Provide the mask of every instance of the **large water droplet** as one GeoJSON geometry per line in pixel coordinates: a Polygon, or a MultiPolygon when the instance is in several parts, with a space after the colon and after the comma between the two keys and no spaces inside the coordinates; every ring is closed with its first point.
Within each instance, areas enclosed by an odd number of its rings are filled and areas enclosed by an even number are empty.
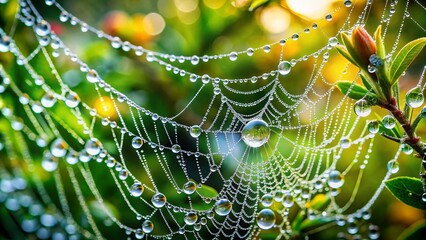
{"type": "Polygon", "coordinates": [[[98,155],[100,153],[102,146],[101,142],[96,138],[91,138],[86,142],[85,149],[87,153],[93,156],[98,155]]]}
{"type": "Polygon", "coordinates": [[[65,103],[68,107],[73,108],[77,107],[79,105],[80,101],[80,99],[78,95],[74,92],[68,92],[65,98],[65,103]]]}
{"type": "Polygon", "coordinates": [[[227,199],[220,199],[215,203],[214,208],[215,212],[220,216],[225,216],[229,214],[232,209],[232,203],[227,199]]]}
{"type": "Polygon", "coordinates": [[[144,190],[144,186],[139,182],[137,180],[136,183],[135,181],[131,187],[130,192],[131,190],[131,195],[134,197],[140,197],[142,194],[144,190]]]}
{"type": "Polygon", "coordinates": [[[162,208],[166,203],[167,199],[165,195],[162,193],[158,192],[154,194],[151,200],[151,201],[154,206],[154,207],[158,208],[162,208]]]}
{"type": "Polygon", "coordinates": [[[50,32],[50,25],[47,21],[43,20],[41,20],[35,27],[35,31],[37,35],[41,36],[45,36],[49,34],[50,32]]]}
{"type": "Polygon", "coordinates": [[[257,225],[262,229],[269,229],[273,227],[275,223],[276,219],[275,215],[273,211],[269,209],[263,209],[258,213],[256,217],[257,225]]]}
{"type": "Polygon", "coordinates": [[[88,71],[86,77],[88,81],[92,83],[96,83],[99,82],[99,78],[98,73],[94,70],[92,69],[88,71]]]}
{"type": "Polygon", "coordinates": [[[289,208],[293,206],[294,204],[293,197],[290,193],[286,193],[284,197],[283,198],[282,202],[284,207],[289,208]]]}
{"type": "Polygon", "coordinates": [[[154,228],[154,224],[149,220],[145,220],[142,225],[142,229],[144,233],[150,233],[152,232],[154,228]]]}
{"type": "Polygon", "coordinates": [[[40,101],[42,106],[46,108],[51,108],[56,103],[56,99],[53,94],[49,93],[46,93],[41,99],[40,101]]]}
{"type": "Polygon", "coordinates": [[[132,146],[134,149],[138,149],[142,147],[143,143],[143,140],[139,137],[137,136],[133,138],[132,141],[132,146]]]}
{"type": "Polygon", "coordinates": [[[192,181],[188,181],[188,182],[184,184],[183,189],[184,193],[188,195],[193,194],[195,192],[196,188],[196,183],[192,181]]]}
{"type": "Polygon", "coordinates": [[[10,37],[6,36],[4,36],[0,38],[0,52],[8,52],[10,49],[10,45],[11,41],[10,37]]]}
{"type": "Polygon", "coordinates": [[[361,99],[357,101],[354,106],[354,111],[357,116],[364,117],[368,116],[371,112],[372,108],[368,101],[364,99],[361,99]]]}
{"type": "Polygon", "coordinates": [[[266,194],[262,196],[261,201],[262,205],[265,207],[269,207],[271,206],[273,202],[273,198],[272,194],[266,194]]]}
{"type": "Polygon", "coordinates": [[[416,87],[407,92],[406,97],[406,103],[412,108],[417,108],[421,106],[424,102],[424,96],[420,87],[416,87]]]}
{"type": "Polygon", "coordinates": [[[171,148],[172,152],[177,154],[178,153],[182,150],[181,149],[180,145],[176,144],[174,144],[171,148]]]}
{"type": "Polygon", "coordinates": [[[328,180],[328,185],[332,188],[336,189],[341,187],[344,183],[344,177],[339,171],[335,170],[334,170],[330,172],[328,180]]]}
{"type": "Polygon", "coordinates": [[[386,115],[382,120],[383,126],[388,129],[393,129],[395,127],[396,123],[396,121],[394,117],[390,115],[386,115]]]}
{"type": "Polygon", "coordinates": [[[197,138],[201,135],[202,131],[200,126],[197,125],[193,125],[190,129],[190,134],[193,138],[197,138]]]}
{"type": "Polygon", "coordinates": [[[67,151],[68,146],[66,142],[62,139],[61,138],[57,138],[52,142],[50,150],[51,150],[51,154],[56,157],[61,158],[59,157],[64,157],[67,151]]]}
{"type": "Polygon", "coordinates": [[[292,67],[290,63],[291,62],[285,61],[281,61],[278,66],[278,72],[282,75],[286,75],[290,73],[292,67]]]}
{"type": "Polygon", "coordinates": [[[413,149],[410,145],[406,144],[402,144],[401,151],[407,155],[410,155],[413,151],[413,149]]]}
{"type": "Polygon", "coordinates": [[[334,47],[335,46],[338,44],[338,39],[335,37],[331,37],[333,38],[330,38],[328,42],[330,46],[334,47]]]}
{"type": "Polygon", "coordinates": [[[393,174],[398,172],[399,170],[399,163],[395,160],[390,160],[388,163],[387,167],[389,172],[393,174]]]}
{"type": "Polygon", "coordinates": [[[58,159],[47,152],[44,156],[41,164],[42,164],[43,169],[44,169],[49,172],[51,172],[55,171],[58,167],[58,159]]]}
{"type": "Polygon", "coordinates": [[[372,121],[370,122],[369,122],[367,127],[369,131],[369,132],[374,134],[379,132],[379,122],[377,121],[372,121]]]}
{"type": "Polygon", "coordinates": [[[256,148],[261,146],[267,142],[269,138],[270,134],[270,129],[267,123],[262,120],[258,119],[256,119],[251,121],[245,125],[242,131],[242,138],[243,140],[248,146],[256,148]]]}
{"type": "Polygon", "coordinates": [[[70,150],[66,157],[66,162],[69,164],[73,165],[77,163],[79,159],[79,153],[75,151],[71,150],[70,150]]]}
{"type": "Polygon", "coordinates": [[[191,211],[191,212],[186,213],[184,218],[184,222],[188,225],[194,225],[196,222],[198,218],[197,214],[196,213],[191,211]]]}
{"type": "Polygon", "coordinates": [[[232,61],[236,61],[238,57],[238,53],[236,52],[231,52],[229,56],[229,59],[232,61]]]}
{"type": "Polygon", "coordinates": [[[374,240],[379,238],[380,234],[379,229],[376,225],[370,225],[369,228],[368,236],[370,240],[371,239],[374,240]]]}

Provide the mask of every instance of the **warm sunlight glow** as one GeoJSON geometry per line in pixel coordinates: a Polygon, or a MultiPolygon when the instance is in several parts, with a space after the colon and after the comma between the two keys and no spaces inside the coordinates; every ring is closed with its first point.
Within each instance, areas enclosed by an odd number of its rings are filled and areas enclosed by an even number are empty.
{"type": "Polygon", "coordinates": [[[300,14],[307,18],[314,20],[322,18],[325,15],[331,10],[331,6],[334,1],[335,3],[335,0],[287,0],[286,2],[289,8],[296,13],[300,14]]]}
{"type": "Polygon", "coordinates": [[[275,6],[268,7],[264,9],[263,10],[260,15],[260,22],[264,29],[273,34],[276,34],[284,32],[289,26],[290,22],[290,15],[286,10],[279,6],[275,5],[275,6]]]}

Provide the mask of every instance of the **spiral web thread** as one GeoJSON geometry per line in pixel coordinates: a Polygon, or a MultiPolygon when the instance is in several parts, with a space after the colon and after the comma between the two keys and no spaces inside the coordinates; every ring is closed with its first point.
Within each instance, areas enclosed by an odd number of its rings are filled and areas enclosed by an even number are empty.
{"type": "MultiPolygon", "coordinates": [[[[384,187],[381,181],[377,183],[369,201],[353,206],[365,171],[377,136],[366,128],[368,121],[353,114],[353,101],[341,94],[323,74],[331,54],[336,54],[334,47],[340,31],[350,31],[355,25],[366,24],[371,10],[376,5],[372,0],[361,4],[345,1],[332,13],[303,31],[271,44],[223,54],[198,56],[181,56],[148,50],[105,33],[86,23],[54,1],[47,0],[45,4],[55,12],[65,27],[80,28],[82,34],[91,34],[111,42],[111,47],[146,59],[147,64],[160,66],[162,71],[173,72],[176,79],[193,82],[194,94],[186,99],[186,104],[172,116],[163,116],[152,109],[140,105],[114,87],[114,82],[106,80],[82,60],[67,43],[52,31],[44,18],[30,0],[21,0],[16,15],[16,23],[11,30],[1,29],[3,54],[10,54],[16,64],[13,68],[2,64],[0,68],[2,98],[1,121],[10,123],[10,129],[2,129],[0,145],[8,159],[1,162],[1,202],[27,233],[36,233],[38,237],[105,238],[111,229],[117,229],[132,237],[203,239],[211,238],[226,239],[259,238],[267,227],[276,232],[278,238],[290,238],[294,234],[292,226],[296,209],[307,214],[309,219],[320,219],[327,224],[308,230],[308,235],[336,225],[346,225],[350,234],[361,232],[363,221],[370,218],[369,210],[384,187]],[[207,64],[211,61],[237,61],[245,55],[252,57],[276,47],[281,48],[280,62],[288,61],[290,73],[281,74],[277,68],[258,76],[233,79],[194,73],[184,69],[184,62],[207,64]],[[309,36],[310,31],[321,31],[337,12],[346,16],[346,20],[323,47],[296,59],[286,59],[286,42],[309,36]],[[241,133],[246,123],[258,119],[265,121],[271,130],[270,138],[262,147],[254,148],[242,142],[241,133]],[[82,84],[91,85],[91,93],[79,92],[64,81],[60,64],[66,60],[87,77],[82,84]],[[17,25],[31,32],[38,45],[25,55],[13,37],[17,25]],[[286,86],[297,78],[290,71],[310,64],[308,79],[296,79],[304,82],[304,90],[293,94],[286,86]],[[186,123],[182,117],[194,111],[195,102],[207,99],[199,122],[186,123]],[[86,99],[97,95],[105,109],[109,108],[117,114],[116,120],[102,114],[86,99]],[[325,207],[315,209],[312,199],[331,198],[325,207]],[[272,209],[274,224],[261,214],[264,209],[272,209]],[[153,203],[152,198],[162,192],[168,201],[153,203]],[[339,192],[349,185],[349,198],[339,198],[339,192]],[[118,217],[111,207],[112,203],[126,215],[118,217]],[[39,69],[33,64],[35,60],[44,62],[44,69],[39,69]],[[110,191],[119,196],[119,200],[111,198],[110,191]],[[52,184],[46,185],[45,178],[50,178],[52,184]],[[101,187],[108,182],[112,189],[101,187]],[[263,225],[257,217],[266,219],[263,225]]],[[[424,7],[417,1],[385,1],[382,12],[381,23],[384,27],[384,40],[392,22],[399,22],[399,33],[389,55],[395,54],[406,21],[411,21],[424,36],[425,28],[409,12],[411,7],[424,7]]],[[[388,172],[383,172],[383,180],[387,180],[397,167],[397,160],[404,145],[395,152],[388,172]]],[[[370,238],[376,238],[375,226],[370,225],[370,238]]],[[[337,80],[345,79],[349,64],[337,80]]],[[[419,79],[419,86],[424,90],[423,82],[419,79]]],[[[359,81],[357,75],[352,81],[359,81]]]]}

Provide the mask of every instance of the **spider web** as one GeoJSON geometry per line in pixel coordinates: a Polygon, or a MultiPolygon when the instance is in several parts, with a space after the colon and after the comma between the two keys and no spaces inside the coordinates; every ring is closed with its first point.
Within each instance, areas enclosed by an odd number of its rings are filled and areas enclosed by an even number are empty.
{"type": "MultiPolygon", "coordinates": [[[[282,40],[261,46],[216,55],[184,56],[150,50],[108,34],[88,24],[56,2],[49,0],[44,2],[65,27],[81,31],[75,34],[89,35],[106,40],[118,51],[153,66],[157,71],[169,73],[177,81],[190,81],[193,95],[185,96],[174,114],[166,115],[141,103],[120,90],[120,85],[112,79],[104,79],[102,71],[88,65],[77,49],[52,30],[48,20],[31,0],[22,0],[17,3],[16,21],[11,30],[0,29],[2,40],[1,51],[15,63],[0,66],[2,123],[7,121],[11,128],[2,129],[0,146],[7,159],[1,162],[1,201],[25,233],[33,233],[40,238],[106,238],[112,234],[128,235],[132,238],[233,239],[261,238],[266,231],[275,234],[276,238],[290,238],[296,234],[294,225],[298,220],[297,212],[309,217],[301,225],[320,220],[322,225],[302,229],[309,235],[337,225],[344,226],[348,234],[368,234],[373,240],[378,237],[377,227],[368,223],[371,208],[384,187],[382,182],[398,171],[397,160],[402,150],[409,152],[402,144],[388,163],[389,170],[380,172],[382,179],[374,184],[363,182],[377,138],[376,122],[353,114],[353,101],[339,92],[333,84],[338,80],[360,81],[358,74],[349,77],[350,65],[346,65],[337,79],[327,79],[325,72],[336,53],[334,49],[339,34],[370,21],[369,14],[372,8],[382,9],[380,20],[385,29],[383,38],[394,43],[388,56],[395,54],[406,21],[411,21],[424,36],[424,26],[409,13],[410,7],[425,8],[417,1],[387,1],[383,3],[342,1],[334,11],[305,29],[282,40]],[[205,65],[215,61],[236,64],[242,59],[261,57],[277,50],[279,55],[275,66],[259,75],[233,78],[193,71],[194,66],[205,65]],[[285,58],[289,42],[309,37],[319,31],[324,46],[293,59],[285,58]],[[243,140],[245,126],[261,119],[267,126],[269,140],[258,148],[243,140]],[[61,67],[66,64],[77,71],[87,92],[67,81],[61,67]],[[17,30],[31,32],[27,43],[14,39],[17,30]],[[365,195],[364,184],[371,197],[365,202],[356,202],[359,192],[365,195]],[[397,38],[391,40],[386,34],[394,26],[390,23],[397,23],[397,38]],[[333,21],[334,14],[346,15],[342,24],[333,21]],[[294,88],[294,81],[305,83],[302,89],[294,88]],[[295,73],[307,70],[306,78],[301,78],[295,73]],[[332,24],[340,24],[335,30],[325,31],[332,24]],[[91,99],[95,96],[100,101],[97,108],[91,99]]],[[[420,77],[419,86],[425,88],[420,77]]]]}

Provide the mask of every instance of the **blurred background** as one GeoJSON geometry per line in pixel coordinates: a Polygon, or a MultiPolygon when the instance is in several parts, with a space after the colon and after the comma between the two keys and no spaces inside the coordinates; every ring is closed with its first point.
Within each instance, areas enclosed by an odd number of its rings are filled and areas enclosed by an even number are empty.
{"type": "MultiPolygon", "coordinates": [[[[58,1],[66,9],[81,19],[111,35],[119,36],[122,40],[157,51],[179,55],[210,55],[245,50],[250,47],[260,47],[298,33],[301,37],[296,41],[288,41],[285,46],[283,58],[288,60],[309,54],[325,45],[330,37],[334,36],[346,21],[346,11],[336,11],[331,22],[324,21],[324,16],[344,6],[341,0],[300,0],[264,1],[238,0],[233,1],[219,0],[165,0],[151,1],[129,0],[116,1],[110,0],[58,1]],[[318,23],[318,30],[312,30],[312,23],[318,23]]],[[[102,78],[140,105],[161,115],[172,116],[178,112],[200,87],[192,83],[186,78],[181,78],[157,65],[148,63],[142,58],[112,48],[109,42],[94,35],[81,33],[77,27],[59,21],[57,9],[45,5],[43,1],[33,1],[44,17],[48,19],[54,31],[90,66],[96,69],[102,78]]],[[[240,56],[237,62],[231,62],[227,59],[211,61],[194,66],[188,63],[181,64],[188,71],[227,78],[239,78],[257,75],[276,69],[281,51],[281,46],[275,44],[268,55],[259,50],[253,57],[240,56]]],[[[381,239],[393,239],[409,226],[425,219],[425,212],[408,206],[397,200],[385,189],[373,207],[371,222],[381,227],[381,239]]],[[[387,162],[394,156],[398,145],[388,140],[377,137],[368,167],[365,171],[360,190],[357,195],[353,208],[362,206],[370,199],[387,170],[387,162]]],[[[82,81],[81,72],[71,63],[58,58],[56,64],[65,82],[71,87],[79,90],[81,97],[90,105],[95,107],[101,115],[117,118],[112,101],[105,97],[101,100],[94,95],[92,87],[82,81]]],[[[403,25],[398,49],[409,41],[426,35],[424,29],[426,25],[425,11],[414,1],[410,1],[408,8],[411,17],[403,25]]],[[[331,49],[329,61],[322,75],[330,84],[338,80],[353,79],[357,72],[357,68],[349,67],[345,72],[345,76],[340,76],[349,63],[331,49]]],[[[36,237],[24,234],[16,219],[6,209],[1,203],[0,239],[36,237]]],[[[401,92],[405,92],[416,85],[420,77],[426,55],[424,50],[401,81],[401,92]]],[[[191,106],[191,113],[180,117],[179,122],[188,125],[199,123],[211,98],[200,99],[191,106]]],[[[400,30],[401,22],[397,20],[404,14],[404,4],[398,4],[395,15],[388,28],[385,45],[390,50],[400,30]]],[[[418,176],[420,162],[416,158],[402,154],[399,159],[400,169],[396,175],[418,176]]],[[[8,4],[0,5],[0,26],[6,30],[10,29],[15,18],[17,2],[9,0],[8,4]]],[[[369,14],[366,28],[371,34],[384,18],[384,2],[375,1],[369,14]]],[[[15,38],[23,53],[30,53],[36,44],[28,29],[18,25],[15,38]]],[[[312,61],[305,61],[291,72],[292,79],[308,79],[312,61]]],[[[106,217],[99,212],[97,221],[102,222],[100,228],[113,239],[122,238],[122,233],[108,227],[113,223],[101,220],[106,217]]],[[[121,202],[111,197],[109,206],[119,219],[125,219],[129,212],[120,207],[121,202]]],[[[12,54],[0,54],[0,62],[6,68],[13,69],[14,61],[12,54]]],[[[326,233],[319,233],[313,238],[324,239],[334,238],[342,229],[336,227],[326,233]]],[[[0,97],[0,104],[19,109],[20,103],[10,97],[0,97]]],[[[49,190],[54,187],[48,174],[38,169],[40,177],[49,190]]],[[[288,88],[296,92],[307,86],[305,81],[293,81],[288,88]]],[[[366,1],[353,1],[355,12],[351,21],[355,22],[358,14],[366,1]]],[[[114,186],[111,182],[99,187],[101,192],[107,192],[114,186]]],[[[424,122],[419,127],[419,135],[426,138],[426,126],[424,122]]],[[[342,199],[349,199],[352,189],[342,191],[342,199]]],[[[15,167],[12,161],[1,166],[9,171],[15,167]]],[[[345,179],[357,178],[357,172],[350,172],[345,179]]],[[[44,61],[35,59],[35,66],[42,68],[44,61]]],[[[23,74],[11,71],[16,78],[25,78],[23,74]]],[[[37,96],[37,91],[27,87],[26,91],[37,96]]],[[[0,121],[0,129],[7,129],[5,121],[0,121]]],[[[357,148],[351,148],[347,155],[354,155],[357,148]]],[[[0,159],[7,159],[4,149],[0,154],[0,159]]],[[[386,112],[374,109],[381,117],[386,112]]],[[[94,172],[95,177],[102,178],[102,173],[94,172]]],[[[324,85],[324,91],[330,87],[324,85]]],[[[131,222],[137,219],[126,219],[131,222]]]]}

